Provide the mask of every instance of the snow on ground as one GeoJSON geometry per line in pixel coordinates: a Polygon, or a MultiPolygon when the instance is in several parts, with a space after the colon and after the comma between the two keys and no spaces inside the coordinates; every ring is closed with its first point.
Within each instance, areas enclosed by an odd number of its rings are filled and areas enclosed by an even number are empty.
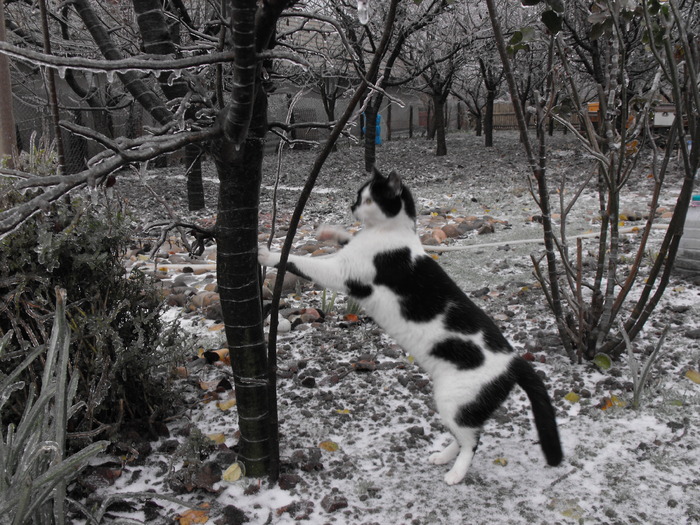
{"type": "MultiPolygon", "coordinates": [[[[519,352],[533,353],[555,403],[565,457],[560,467],[547,467],[539,447],[528,401],[517,387],[503,408],[486,424],[477,453],[465,481],[453,487],[442,480],[449,467],[428,464],[427,457],[450,440],[433,408],[429,378],[370,320],[356,324],[344,322],[345,298],[337,298],[335,312],[322,323],[302,326],[280,336],[278,347],[282,485],[270,487],[266,480],[217,481],[210,488],[176,496],[194,505],[207,505],[201,522],[267,524],[307,523],[316,524],[518,524],[593,523],[688,524],[700,522],[700,436],[697,425],[700,403],[700,386],[684,375],[690,370],[700,370],[700,341],[694,337],[700,324],[700,289],[697,282],[674,276],[654,316],[634,345],[636,359],[643,364],[667,323],[671,328],[638,410],[632,408],[632,374],[625,358],[605,372],[591,364],[573,365],[557,345],[554,324],[533,278],[530,254],[542,249],[536,244],[511,244],[507,241],[538,238],[542,227],[528,218],[538,213],[524,183],[525,164],[514,134],[500,133],[493,150],[485,150],[473,135],[451,135],[446,159],[432,157],[432,145],[420,139],[386,144],[378,150],[380,166],[400,171],[425,209],[445,209],[505,220],[493,234],[456,241],[463,244],[502,244],[440,255],[440,262],[467,292],[489,288],[474,300],[496,318],[519,352]],[[372,367],[357,366],[358,361],[373,362],[372,367]]],[[[235,458],[237,420],[234,409],[223,411],[213,402],[203,403],[199,382],[233,381],[228,367],[208,365],[197,368],[182,383],[190,402],[182,417],[170,423],[170,436],[153,444],[153,453],[142,462],[124,467],[121,477],[97,495],[131,492],[173,493],[168,474],[186,467],[174,451],[196,427],[204,435],[223,433],[224,445],[210,455],[224,470],[235,458]]],[[[308,237],[321,222],[351,224],[347,208],[363,178],[359,169],[347,173],[347,166],[360,166],[360,150],[341,149],[331,157],[305,215],[303,231],[308,237]]],[[[571,188],[593,167],[571,142],[560,138],[550,152],[550,169],[566,174],[571,188]]],[[[282,212],[290,211],[314,152],[287,153],[279,198],[282,212]]],[[[149,514],[142,504],[111,514],[149,523],[167,523],[187,509],[174,503],[157,499],[157,510],[149,514]]],[[[598,203],[593,193],[586,192],[567,223],[572,235],[594,229],[598,203]]],[[[213,323],[191,315],[182,323],[207,348],[221,346],[221,332],[210,331],[213,323]]],[[[651,183],[642,173],[624,206],[643,211],[651,183]]],[[[305,288],[302,296],[289,295],[289,306],[321,307],[321,293],[305,288]]],[[[270,166],[262,198],[262,212],[267,211],[273,182],[270,166]]],[[[679,185],[673,183],[662,197],[663,206],[673,206],[679,185]]],[[[422,228],[430,229],[430,215],[425,215],[422,228]]],[[[658,243],[664,231],[654,231],[652,238],[658,243]]],[[[637,236],[630,235],[630,250],[637,236]]]]}

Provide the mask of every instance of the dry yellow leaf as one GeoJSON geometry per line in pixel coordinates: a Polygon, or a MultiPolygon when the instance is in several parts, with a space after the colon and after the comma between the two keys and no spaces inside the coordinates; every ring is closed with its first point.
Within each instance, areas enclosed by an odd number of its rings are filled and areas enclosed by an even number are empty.
{"type": "Polygon", "coordinates": [[[219,409],[223,411],[227,411],[228,410],[236,405],[236,399],[227,399],[229,400],[225,400],[217,402],[216,405],[219,409]]]}
{"type": "Polygon", "coordinates": [[[685,374],[685,377],[698,384],[700,384],[700,374],[698,371],[691,369],[692,370],[688,370],[685,374]]]}
{"type": "Polygon", "coordinates": [[[237,462],[230,465],[224,472],[222,476],[222,480],[229,482],[234,482],[239,480],[243,475],[243,466],[237,462]]]}
{"type": "Polygon", "coordinates": [[[570,392],[564,396],[564,399],[572,403],[576,403],[580,400],[580,396],[576,393],[574,392],[570,392]]]}
{"type": "Polygon", "coordinates": [[[221,433],[215,433],[211,434],[208,434],[207,437],[215,443],[218,444],[222,444],[224,443],[226,438],[225,434],[221,433]]]}
{"type": "Polygon", "coordinates": [[[349,414],[350,412],[350,410],[348,409],[339,409],[335,411],[339,414],[349,414]]]}
{"type": "Polygon", "coordinates": [[[211,331],[219,331],[223,330],[225,326],[223,323],[218,323],[220,324],[215,324],[209,327],[208,330],[211,331]]]}
{"type": "Polygon", "coordinates": [[[330,440],[325,440],[327,441],[324,441],[319,444],[319,448],[329,452],[334,452],[336,451],[340,448],[338,444],[330,440]]]}
{"type": "Polygon", "coordinates": [[[508,463],[508,461],[506,458],[500,457],[498,458],[496,458],[493,462],[494,464],[505,467],[508,463]]]}
{"type": "Polygon", "coordinates": [[[199,524],[206,523],[209,519],[208,510],[195,509],[191,509],[179,515],[177,518],[179,525],[186,525],[199,524]]]}

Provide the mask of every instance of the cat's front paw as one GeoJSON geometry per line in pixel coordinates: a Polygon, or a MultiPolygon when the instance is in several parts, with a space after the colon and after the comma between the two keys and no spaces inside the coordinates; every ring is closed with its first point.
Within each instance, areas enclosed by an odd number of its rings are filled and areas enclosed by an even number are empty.
{"type": "Polygon", "coordinates": [[[466,468],[463,473],[460,469],[453,469],[448,472],[444,477],[444,481],[449,485],[455,485],[459,483],[463,480],[466,475],[466,468]]]}
{"type": "Polygon", "coordinates": [[[342,228],[334,225],[323,224],[316,230],[316,238],[320,241],[332,241],[342,245],[347,244],[352,237],[349,233],[342,228]]]}
{"type": "Polygon", "coordinates": [[[279,262],[280,258],[280,254],[271,252],[266,246],[263,245],[258,247],[258,261],[261,266],[268,267],[275,267],[279,262]]]}

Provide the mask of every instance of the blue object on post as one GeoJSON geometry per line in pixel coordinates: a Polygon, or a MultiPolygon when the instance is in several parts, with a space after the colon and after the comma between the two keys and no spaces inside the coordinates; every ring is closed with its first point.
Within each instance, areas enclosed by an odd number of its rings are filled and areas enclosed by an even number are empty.
{"type": "MultiPolygon", "coordinates": [[[[381,114],[377,114],[376,118],[375,127],[375,144],[380,145],[382,144],[381,133],[381,114]]],[[[362,120],[366,126],[367,120],[366,113],[362,113],[362,120]]],[[[363,127],[361,132],[365,133],[365,127],[363,127]]]]}

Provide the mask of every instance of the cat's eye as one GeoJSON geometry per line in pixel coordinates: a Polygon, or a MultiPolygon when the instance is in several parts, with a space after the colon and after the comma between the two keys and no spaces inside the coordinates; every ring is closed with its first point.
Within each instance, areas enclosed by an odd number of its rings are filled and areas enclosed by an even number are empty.
{"type": "Polygon", "coordinates": [[[364,204],[368,205],[373,203],[372,198],[369,198],[369,197],[365,199],[364,204]]]}

